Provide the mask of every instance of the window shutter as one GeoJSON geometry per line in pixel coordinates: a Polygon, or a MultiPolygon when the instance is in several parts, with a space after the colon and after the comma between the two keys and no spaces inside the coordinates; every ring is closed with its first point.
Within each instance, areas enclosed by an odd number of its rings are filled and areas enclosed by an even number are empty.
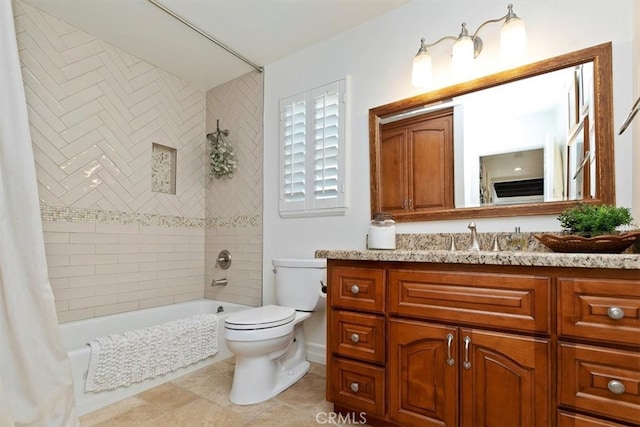
{"type": "Polygon", "coordinates": [[[339,144],[342,127],[340,123],[340,106],[343,94],[338,81],[319,89],[312,91],[313,105],[313,146],[314,150],[313,167],[313,202],[314,208],[321,208],[340,206],[341,192],[338,187],[340,170],[339,161],[339,144]]]}
{"type": "Polygon", "coordinates": [[[280,105],[281,120],[280,129],[281,162],[280,171],[280,212],[282,216],[306,216],[343,214],[346,210],[344,193],[345,109],[345,79],[281,100],[280,105]]]}
{"type": "Polygon", "coordinates": [[[306,190],[306,152],[305,148],[306,142],[306,102],[305,97],[300,95],[283,100],[281,107],[281,133],[283,140],[284,158],[283,169],[280,174],[283,179],[281,187],[281,208],[286,205],[286,209],[303,209],[305,204],[306,190]]]}

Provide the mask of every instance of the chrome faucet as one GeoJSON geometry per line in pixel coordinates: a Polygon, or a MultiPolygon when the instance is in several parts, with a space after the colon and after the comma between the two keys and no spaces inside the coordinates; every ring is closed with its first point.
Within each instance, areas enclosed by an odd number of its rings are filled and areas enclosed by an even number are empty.
{"type": "Polygon", "coordinates": [[[476,226],[475,222],[470,222],[472,223],[469,223],[468,227],[471,231],[471,244],[469,248],[469,250],[474,251],[480,251],[480,248],[479,243],[477,237],[477,233],[476,226]]]}

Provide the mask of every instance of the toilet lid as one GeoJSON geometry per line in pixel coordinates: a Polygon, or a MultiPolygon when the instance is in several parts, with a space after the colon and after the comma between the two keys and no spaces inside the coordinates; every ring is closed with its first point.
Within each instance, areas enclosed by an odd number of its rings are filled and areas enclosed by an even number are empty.
{"type": "Polygon", "coordinates": [[[289,307],[285,307],[274,305],[267,305],[265,306],[244,310],[235,314],[230,315],[225,321],[226,328],[235,329],[248,330],[253,329],[264,329],[284,325],[294,320],[295,316],[295,309],[289,307]]]}

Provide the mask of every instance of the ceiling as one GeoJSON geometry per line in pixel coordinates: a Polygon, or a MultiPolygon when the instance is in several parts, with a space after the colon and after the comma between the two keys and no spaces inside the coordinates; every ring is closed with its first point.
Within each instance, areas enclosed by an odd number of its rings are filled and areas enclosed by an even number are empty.
{"type": "MultiPolygon", "coordinates": [[[[154,0],[258,66],[264,66],[378,16],[411,0],[154,0]]],[[[134,55],[205,89],[212,88],[253,70],[251,66],[229,53],[165,12],[148,0],[23,0],[28,3],[60,19],[134,55]]]]}

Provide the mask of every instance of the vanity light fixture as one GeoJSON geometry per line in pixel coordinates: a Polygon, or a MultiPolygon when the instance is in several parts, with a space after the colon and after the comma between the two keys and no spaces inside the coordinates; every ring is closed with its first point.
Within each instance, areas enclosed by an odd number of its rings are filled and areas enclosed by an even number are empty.
{"type": "Polygon", "coordinates": [[[508,4],[508,13],[500,18],[486,21],[479,26],[473,35],[469,35],[466,23],[462,22],[462,28],[458,37],[452,36],[445,36],[433,43],[427,44],[423,38],[419,49],[413,60],[412,81],[413,86],[418,87],[427,86],[431,79],[432,59],[428,49],[445,40],[455,40],[452,52],[452,66],[454,74],[461,74],[470,68],[474,59],[482,52],[483,42],[477,34],[485,25],[504,21],[500,36],[502,57],[509,60],[520,56],[525,52],[527,40],[523,21],[512,11],[512,4],[508,4]]]}

